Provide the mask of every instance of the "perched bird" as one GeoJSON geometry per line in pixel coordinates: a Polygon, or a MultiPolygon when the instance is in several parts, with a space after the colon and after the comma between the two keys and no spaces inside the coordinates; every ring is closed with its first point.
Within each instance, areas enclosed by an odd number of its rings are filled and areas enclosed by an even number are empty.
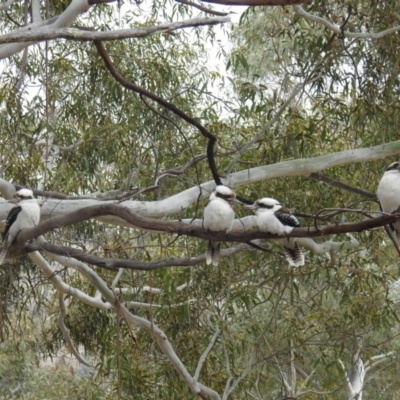
{"type": "Polygon", "coordinates": [[[3,244],[5,247],[0,254],[0,265],[2,264],[9,248],[12,244],[21,230],[34,227],[39,223],[40,217],[40,207],[31,190],[25,188],[18,190],[14,196],[16,199],[17,203],[10,211],[6,219],[5,228],[3,235],[3,244]]]}
{"type": "MultiPolygon", "coordinates": [[[[261,231],[279,235],[282,236],[290,234],[294,227],[299,227],[300,225],[296,217],[287,209],[282,206],[277,200],[270,198],[263,198],[258,200],[252,205],[244,207],[254,209],[257,217],[257,224],[260,230],[261,231]]],[[[295,238],[285,238],[283,239],[275,239],[275,241],[283,244],[286,258],[290,265],[296,267],[304,265],[304,256],[297,243],[295,238]]]]}
{"type": "MultiPolygon", "coordinates": [[[[203,217],[203,225],[205,229],[214,232],[229,232],[232,228],[235,215],[230,203],[235,200],[236,196],[235,192],[227,186],[222,185],[218,185],[215,190],[211,194],[208,202],[204,210],[203,217]]],[[[208,265],[212,263],[214,266],[218,265],[220,248],[220,243],[209,241],[206,257],[206,264],[208,265]]]]}
{"type": "MultiPolygon", "coordinates": [[[[377,196],[381,206],[383,212],[388,213],[392,213],[396,211],[400,206],[400,162],[393,162],[388,166],[381,179],[378,185],[377,192],[377,196]]],[[[396,232],[398,242],[400,239],[400,222],[399,220],[391,224],[392,229],[396,232]]]]}

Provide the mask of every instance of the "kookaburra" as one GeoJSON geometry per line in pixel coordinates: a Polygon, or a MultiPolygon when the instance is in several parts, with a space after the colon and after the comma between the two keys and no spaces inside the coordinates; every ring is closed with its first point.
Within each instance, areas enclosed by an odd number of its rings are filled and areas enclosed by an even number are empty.
{"type": "MultiPolygon", "coordinates": [[[[210,195],[209,200],[204,210],[203,217],[203,225],[205,229],[214,232],[229,232],[232,228],[235,214],[231,206],[230,202],[235,201],[236,195],[234,191],[228,187],[223,185],[218,185],[214,191],[210,195]]],[[[206,257],[206,264],[208,265],[212,263],[214,266],[218,265],[220,248],[220,243],[209,241],[206,257]]]]}
{"type": "Polygon", "coordinates": [[[40,220],[40,207],[31,190],[25,188],[18,190],[14,196],[18,203],[11,209],[6,219],[5,228],[3,235],[3,244],[4,248],[0,254],[0,265],[2,264],[9,248],[16,238],[19,233],[24,229],[31,228],[37,225],[40,220]]]}
{"type": "MultiPolygon", "coordinates": [[[[378,185],[377,192],[377,196],[381,206],[383,212],[388,214],[395,212],[400,206],[400,162],[393,162],[388,166],[381,179],[378,185]]],[[[398,220],[391,225],[396,232],[398,241],[400,240],[400,221],[398,220]]]]}
{"type": "MultiPolygon", "coordinates": [[[[300,224],[296,217],[287,209],[282,206],[277,200],[270,198],[263,198],[258,200],[252,205],[244,207],[254,209],[257,217],[257,224],[260,231],[267,232],[283,236],[290,234],[295,226],[299,228],[300,224]]],[[[281,239],[273,239],[277,242],[283,244],[286,258],[290,265],[296,267],[304,265],[304,256],[297,243],[295,238],[283,238],[281,239]]]]}

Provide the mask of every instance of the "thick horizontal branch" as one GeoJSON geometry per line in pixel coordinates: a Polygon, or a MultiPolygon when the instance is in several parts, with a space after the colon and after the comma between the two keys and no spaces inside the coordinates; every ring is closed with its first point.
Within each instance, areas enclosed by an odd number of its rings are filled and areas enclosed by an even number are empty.
{"type": "Polygon", "coordinates": [[[309,176],[312,172],[316,172],[337,166],[383,159],[400,153],[400,140],[371,147],[347,150],[337,152],[312,158],[306,158],[289,161],[285,161],[273,164],[262,166],[240,171],[229,175],[227,182],[229,186],[234,187],[262,180],[274,178],[282,176],[309,176]]]}
{"type": "MultiPolygon", "coordinates": [[[[36,227],[22,231],[18,237],[17,242],[21,244],[28,240],[36,238],[52,230],[71,225],[100,216],[111,215],[116,216],[124,220],[140,229],[175,234],[191,236],[206,240],[240,242],[247,242],[256,239],[275,239],[280,238],[280,236],[256,230],[246,230],[228,233],[210,232],[201,227],[180,222],[161,220],[144,217],[123,206],[115,204],[102,204],[83,208],[77,211],[61,216],[51,218],[41,223],[36,227]]],[[[289,237],[315,237],[333,234],[359,232],[373,228],[390,224],[400,218],[400,214],[386,214],[379,217],[352,223],[340,223],[314,227],[294,228],[289,237]]]]}
{"type": "MultiPolygon", "coordinates": [[[[227,233],[209,232],[201,227],[180,222],[160,220],[144,217],[134,212],[126,207],[114,204],[99,205],[87,207],[66,215],[51,218],[41,223],[36,227],[22,231],[18,236],[16,242],[10,249],[10,256],[15,257],[20,254],[24,243],[29,240],[36,238],[52,230],[71,225],[100,216],[109,215],[116,216],[141,229],[195,237],[205,240],[210,240],[224,242],[240,242],[245,243],[257,239],[274,239],[281,238],[280,236],[255,230],[246,230],[227,233]]],[[[390,224],[400,218],[400,214],[386,214],[376,218],[372,218],[357,222],[351,223],[342,223],[313,227],[295,228],[289,236],[291,237],[306,238],[315,237],[333,234],[358,232],[390,224]]],[[[68,254],[73,255],[74,249],[70,249],[68,254]]]]}
{"type": "MultiPolygon", "coordinates": [[[[225,233],[214,232],[210,232],[200,227],[180,222],[168,221],[155,219],[144,217],[134,212],[126,207],[114,204],[106,204],[87,207],[66,215],[49,219],[41,223],[37,226],[28,230],[23,231],[18,237],[18,242],[24,242],[44,234],[49,231],[101,216],[108,215],[116,216],[141,229],[146,230],[191,236],[206,240],[241,242],[245,242],[256,239],[278,239],[280,236],[256,230],[225,233]]],[[[333,234],[358,232],[390,224],[400,218],[400,214],[389,214],[378,217],[352,223],[340,223],[314,227],[294,228],[289,237],[315,237],[333,234]]]]}
{"type": "Polygon", "coordinates": [[[230,22],[230,16],[223,17],[199,18],[186,20],[178,22],[173,22],[161,24],[157,26],[144,27],[133,29],[127,29],[104,32],[94,31],[76,28],[64,28],[54,29],[48,28],[44,29],[42,27],[28,31],[22,31],[0,36],[0,44],[20,42],[38,42],[46,40],[61,39],[65,39],[79,41],[93,41],[95,40],[108,41],[132,38],[139,38],[162,33],[166,33],[185,28],[194,27],[214,25],[223,23],[230,22]]]}
{"type": "MultiPolygon", "coordinates": [[[[344,151],[311,158],[285,161],[240,171],[230,174],[224,180],[224,184],[236,189],[237,193],[241,193],[239,187],[254,182],[265,181],[272,178],[298,176],[309,176],[311,173],[339,166],[388,158],[400,153],[400,140],[372,147],[344,151]]],[[[180,214],[200,199],[204,199],[214,190],[215,184],[212,180],[198,186],[194,186],[158,201],[139,201],[133,200],[125,201],[124,205],[148,217],[157,218],[180,214]]],[[[90,199],[83,197],[74,198],[70,197],[61,201],[57,199],[45,199],[41,210],[42,220],[72,212],[88,206],[101,204],[105,202],[94,197],[90,199]]],[[[110,224],[130,227],[127,223],[120,219],[112,216],[97,217],[100,221],[110,224]]],[[[6,219],[8,213],[12,206],[0,200],[0,219],[6,219]]],[[[6,187],[0,178],[0,187],[4,197],[11,198],[15,191],[14,186],[10,185],[10,194],[6,193],[6,187]]],[[[279,195],[271,193],[273,198],[279,195]]],[[[42,193],[45,196],[52,193],[42,193]]],[[[106,204],[113,203],[108,200],[106,204]]],[[[285,199],[277,197],[282,201],[285,199]]]]}

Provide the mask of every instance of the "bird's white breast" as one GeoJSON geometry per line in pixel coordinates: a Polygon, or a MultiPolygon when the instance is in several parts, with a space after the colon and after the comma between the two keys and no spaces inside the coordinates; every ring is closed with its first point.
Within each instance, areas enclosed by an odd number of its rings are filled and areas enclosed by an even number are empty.
{"type": "Polygon", "coordinates": [[[13,242],[16,236],[21,230],[34,227],[39,223],[40,219],[40,207],[36,200],[27,201],[25,200],[18,205],[21,206],[21,210],[18,215],[16,220],[10,227],[8,233],[8,239],[7,241],[9,246],[13,242]]]}
{"type": "Polygon", "coordinates": [[[400,205],[400,172],[397,170],[392,170],[390,171],[386,171],[383,176],[378,185],[377,194],[378,199],[381,205],[383,211],[387,213],[391,213],[397,209],[400,205]]]}
{"type": "Polygon", "coordinates": [[[233,223],[235,214],[231,206],[225,200],[218,198],[213,199],[215,200],[210,201],[207,205],[204,210],[203,220],[204,228],[213,231],[231,231],[233,223]]]}
{"type": "Polygon", "coordinates": [[[294,227],[283,225],[275,215],[274,213],[268,212],[268,210],[257,210],[257,224],[260,231],[267,232],[280,235],[285,235],[290,234],[294,227]]]}

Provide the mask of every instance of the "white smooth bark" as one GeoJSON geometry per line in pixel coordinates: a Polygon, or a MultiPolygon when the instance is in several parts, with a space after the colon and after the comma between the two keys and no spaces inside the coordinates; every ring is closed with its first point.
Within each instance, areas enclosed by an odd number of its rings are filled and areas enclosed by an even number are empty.
{"type": "Polygon", "coordinates": [[[189,27],[206,26],[230,22],[230,17],[216,17],[212,18],[196,18],[175,22],[168,22],[155,26],[131,29],[126,29],[107,31],[86,31],[82,29],[58,27],[55,25],[59,25],[59,19],[51,25],[37,28],[29,31],[19,31],[0,36],[0,43],[4,44],[18,42],[36,42],[61,38],[83,41],[102,40],[102,41],[117,40],[132,38],[140,38],[157,34],[169,32],[189,27]]]}
{"type": "MultiPolygon", "coordinates": [[[[372,161],[400,154],[400,140],[386,144],[380,145],[374,147],[348,150],[312,158],[292,160],[254,168],[230,174],[223,182],[231,187],[235,188],[257,182],[279,177],[296,176],[307,176],[313,172],[317,172],[328,168],[355,163],[372,161]]],[[[144,216],[158,218],[180,213],[198,200],[200,189],[196,186],[159,201],[126,201],[121,204],[144,216]]],[[[64,215],[87,206],[109,203],[114,201],[100,201],[95,199],[67,200],[47,199],[43,201],[42,218],[48,218],[52,216],[64,215]]],[[[215,187],[214,181],[210,181],[201,185],[202,191],[202,199],[206,199],[215,187]]],[[[0,203],[0,219],[4,219],[10,207],[3,208],[4,203],[0,203]]],[[[120,225],[118,218],[102,217],[99,220],[120,225]]],[[[274,193],[263,193],[259,196],[279,197],[274,193]]],[[[3,186],[0,180],[0,192],[3,193],[3,186]]]]}
{"type": "MultiPolygon", "coordinates": [[[[182,378],[195,394],[203,391],[213,398],[219,400],[220,396],[213,390],[195,381],[177,355],[174,350],[163,331],[156,325],[148,320],[133,314],[123,305],[121,304],[122,311],[132,323],[132,324],[145,330],[155,339],[166,357],[168,358],[182,378]]],[[[76,260],[73,260],[74,267],[102,294],[103,298],[115,308],[116,306],[116,300],[113,291],[109,289],[106,283],[100,277],[100,276],[85,264],[76,260]]],[[[61,257],[65,265],[71,262],[65,257],[61,257]]],[[[56,257],[50,255],[55,259],[60,258],[60,256],[56,257]]]]}
{"type": "MultiPolygon", "coordinates": [[[[35,22],[17,30],[17,32],[24,32],[33,31],[38,28],[43,29],[45,32],[51,25],[51,29],[62,28],[70,26],[77,17],[79,15],[83,12],[88,10],[91,6],[87,2],[86,0],[73,0],[63,13],[59,16],[48,21],[43,21],[35,22]]],[[[21,51],[30,45],[35,43],[35,41],[30,42],[16,43],[7,44],[0,46],[0,59],[6,58],[21,51]]]]}
{"type": "MultiPolygon", "coordinates": [[[[373,147],[348,150],[312,158],[292,160],[249,169],[230,174],[223,182],[231,187],[235,188],[252,183],[278,177],[297,176],[307,176],[311,173],[320,171],[329,168],[353,163],[373,161],[392,156],[400,153],[400,140],[373,147]]],[[[200,192],[200,188],[196,186],[159,201],[126,201],[121,204],[144,216],[155,218],[165,217],[174,214],[179,214],[187,208],[197,202],[200,192]]],[[[114,201],[102,201],[95,199],[66,200],[50,199],[44,199],[41,210],[42,220],[53,216],[64,215],[88,206],[114,203],[114,201]]],[[[0,192],[4,198],[10,198],[12,187],[9,182],[0,179],[0,192]]],[[[210,181],[201,185],[202,199],[206,199],[215,187],[215,181],[210,181]]],[[[107,216],[98,218],[101,221],[122,226],[133,227],[116,217],[107,216]]],[[[0,220],[4,220],[12,206],[5,201],[0,201],[0,220]]],[[[235,220],[235,227],[241,225],[245,228],[247,219],[235,220]]],[[[274,193],[261,193],[260,197],[268,196],[280,198],[274,193]]],[[[246,227],[253,226],[255,222],[250,222],[246,227]]]]}
{"type": "MultiPolygon", "coordinates": [[[[113,291],[109,289],[106,283],[101,279],[99,275],[85,264],[77,260],[48,253],[49,256],[63,265],[74,268],[90,282],[101,294],[106,301],[104,302],[99,298],[93,298],[74,288],[64,283],[60,276],[56,274],[48,263],[39,252],[29,253],[30,257],[58,291],[60,293],[68,294],[85,303],[93,307],[105,310],[116,307],[116,300],[113,291]]],[[[191,389],[196,394],[202,391],[215,400],[221,400],[218,393],[196,381],[189,373],[175,352],[163,331],[158,328],[155,324],[141,317],[132,314],[125,306],[121,304],[122,310],[132,324],[145,330],[157,341],[161,349],[165,355],[172,363],[182,378],[191,389]]]]}
{"type": "Polygon", "coordinates": [[[31,5],[31,10],[32,18],[33,22],[38,22],[42,21],[42,19],[40,11],[40,0],[32,0],[31,5]]]}

